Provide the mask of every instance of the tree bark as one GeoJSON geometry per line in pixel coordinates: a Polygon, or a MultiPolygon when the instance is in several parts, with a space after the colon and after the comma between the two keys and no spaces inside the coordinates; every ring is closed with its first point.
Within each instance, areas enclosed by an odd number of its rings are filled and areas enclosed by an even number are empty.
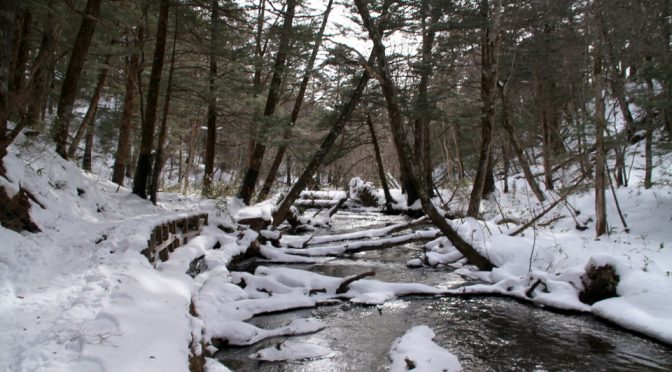
{"type": "Polygon", "coordinates": [[[155,205],[157,202],[157,195],[160,182],[160,177],[165,161],[163,153],[167,134],[167,121],[170,109],[170,102],[173,85],[173,76],[175,64],[176,45],[178,30],[178,12],[179,8],[175,8],[175,20],[172,50],[167,84],[163,108],[163,113],[158,136],[154,158],[154,164],[152,168],[152,173],[149,187],[150,199],[155,205]]]}
{"type": "Polygon", "coordinates": [[[393,197],[392,197],[388,186],[381,154],[378,141],[375,132],[374,126],[370,114],[368,114],[366,119],[370,134],[377,164],[377,167],[381,185],[383,189],[386,202],[386,206],[389,210],[392,204],[396,203],[393,197]]]}
{"type": "MultiPolygon", "coordinates": [[[[346,124],[348,123],[353,112],[360,100],[364,90],[370,78],[369,72],[365,69],[352,93],[348,102],[343,106],[330,131],[323,140],[319,148],[299,178],[293,185],[287,195],[275,209],[273,213],[273,228],[277,228],[287,217],[290,211],[292,205],[313,179],[313,176],[321,165],[336,140],[343,130],[346,124]]],[[[373,62],[372,57],[369,57],[369,63],[373,62]]]]}
{"type": "Polygon", "coordinates": [[[261,190],[257,198],[260,201],[265,199],[268,195],[277,175],[278,170],[288,146],[287,142],[291,135],[291,131],[297,120],[304,99],[305,93],[313,71],[315,61],[320,48],[324,32],[326,28],[330,12],[333,4],[333,0],[329,0],[327,5],[319,31],[316,37],[314,46],[308,61],[295,103],[292,111],[289,125],[285,130],[283,136],[283,141],[281,145],[278,149],[261,190]]]}
{"type": "Polygon", "coordinates": [[[482,60],[481,73],[481,98],[483,102],[481,144],[478,167],[470,197],[467,215],[473,217],[478,217],[482,197],[487,196],[486,180],[491,162],[491,153],[492,131],[495,119],[496,86],[498,73],[497,62],[500,42],[499,31],[499,24],[501,5],[501,0],[497,0],[494,9],[491,14],[488,0],[481,0],[480,7],[480,13],[485,24],[482,29],[481,54],[482,60]]]}
{"type": "Polygon", "coordinates": [[[56,146],[56,152],[65,159],[68,159],[67,150],[67,144],[69,132],[69,126],[73,115],[72,111],[77,92],[77,88],[91,42],[100,11],[102,0],[87,0],[83,18],[76,38],[63,82],[61,88],[58,104],[57,117],[53,129],[53,136],[56,146]]]}
{"type": "Polygon", "coordinates": [[[136,92],[138,81],[140,67],[140,56],[137,50],[141,45],[144,38],[144,26],[138,26],[137,35],[135,39],[134,46],[136,50],[131,55],[126,64],[126,74],[125,91],[123,112],[119,129],[118,145],[113,168],[112,182],[122,186],[130,154],[130,140],[132,129],[133,116],[135,109],[136,92]]]}
{"type": "Polygon", "coordinates": [[[211,3],[211,21],[209,67],[209,92],[207,112],[207,131],[206,138],[205,159],[203,181],[203,194],[209,195],[211,190],[213,172],[214,168],[215,150],[217,132],[216,123],[217,119],[216,90],[217,62],[216,48],[217,46],[217,24],[219,16],[218,6],[219,0],[213,0],[211,3]]]}
{"type": "Polygon", "coordinates": [[[133,193],[143,198],[147,198],[147,187],[151,172],[152,158],[151,153],[153,145],[156,116],[160,86],[161,73],[163,68],[167,30],[168,16],[170,5],[170,0],[161,0],[159,10],[159,19],[157,28],[155,48],[146,101],[147,101],[144,120],[142,122],[140,146],[133,184],[133,193]]]}
{"type": "MultiPolygon", "coordinates": [[[[268,117],[272,116],[278,103],[281,88],[282,76],[284,69],[292,31],[292,25],[296,3],[296,0],[288,0],[285,16],[280,36],[280,40],[273,70],[273,74],[270,85],[263,116],[268,117]]],[[[253,195],[266,148],[264,135],[268,128],[261,128],[258,134],[246,172],[237,197],[241,199],[245,204],[249,204],[253,195]]]]}
{"type": "Polygon", "coordinates": [[[73,158],[80,142],[86,133],[88,133],[88,128],[94,124],[101,94],[106,84],[109,69],[109,65],[111,58],[111,54],[107,53],[105,56],[103,63],[103,67],[100,69],[96,86],[92,95],[89,106],[80,126],[77,131],[74,138],[69,147],[67,154],[68,158],[73,158]]]}
{"type": "Polygon", "coordinates": [[[373,52],[376,58],[378,68],[376,77],[379,79],[381,88],[387,105],[387,109],[393,136],[399,156],[408,171],[407,175],[418,192],[424,211],[432,221],[441,231],[470,262],[482,270],[490,270],[493,266],[491,262],[480,254],[454,230],[432,203],[430,197],[421,186],[421,174],[414,166],[411,147],[407,141],[403,127],[401,110],[398,102],[395,84],[390,73],[380,32],[371,19],[365,0],[354,0],[358,12],[373,44],[373,52]]]}

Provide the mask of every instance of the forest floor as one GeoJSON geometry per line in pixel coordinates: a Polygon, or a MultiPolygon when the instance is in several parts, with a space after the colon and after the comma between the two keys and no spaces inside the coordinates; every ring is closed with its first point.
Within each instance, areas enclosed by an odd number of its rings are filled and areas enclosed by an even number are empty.
{"type": "MultiPolygon", "coordinates": [[[[95,174],[86,173],[55,155],[49,145],[21,138],[3,161],[8,174],[0,182],[10,193],[23,187],[35,197],[30,214],[42,233],[17,233],[0,226],[0,369],[34,371],[187,371],[190,352],[200,352],[201,344],[213,351],[210,340],[246,345],[268,337],[313,332],[324,326],[316,319],[305,319],[278,329],[264,330],[245,322],[256,315],[334,301],[380,304],[405,294],[452,295],[475,293],[506,295],[549,307],[590,313],[667,344],[672,344],[672,191],[671,156],[655,157],[654,187],[646,191],[641,184],[643,158],[638,149],[632,148],[629,156],[632,161],[629,186],[615,190],[630,232],[621,226],[612,195],[608,194],[609,236],[594,238],[594,198],[591,192],[576,192],[534,225],[516,236],[508,236],[541,209],[521,179],[512,179],[511,190],[483,203],[483,221],[468,218],[452,220],[452,225],[498,267],[491,272],[479,272],[465,263],[449,242],[440,237],[429,242],[423,257],[409,257],[409,265],[453,266],[461,274],[483,280],[481,284],[451,290],[414,283],[389,283],[368,279],[357,280],[339,290],[345,279],[276,267],[253,273],[230,273],[226,267],[234,257],[245,252],[258,233],[246,229],[227,233],[217,226],[236,228],[231,218],[244,211],[235,199],[220,201],[168,193],[160,193],[157,207],[95,174]],[[202,211],[210,214],[210,222],[199,235],[154,267],[142,254],[154,225],[202,211]],[[578,300],[587,266],[611,264],[619,278],[617,296],[588,305],[578,300]],[[186,274],[192,262],[202,256],[208,270],[193,278],[186,274]]],[[[401,370],[409,366],[404,360],[419,352],[434,353],[443,364],[458,370],[460,364],[450,352],[431,342],[432,330],[415,327],[389,347],[392,366],[401,370]]],[[[343,244],[325,242],[319,247],[298,248],[306,238],[284,235],[279,248],[262,244],[260,253],[274,262],[306,262],[346,253],[343,244]]],[[[263,360],[294,357],[317,358],[330,353],[316,345],[290,344],[284,349],[262,351],[254,357],[263,360]]],[[[447,207],[453,215],[464,208],[464,195],[457,195],[447,207]]],[[[362,241],[390,239],[387,235],[364,232],[362,241]]],[[[214,359],[206,359],[207,370],[227,369],[214,359]]],[[[262,213],[272,206],[271,200],[251,209],[262,213]]]]}

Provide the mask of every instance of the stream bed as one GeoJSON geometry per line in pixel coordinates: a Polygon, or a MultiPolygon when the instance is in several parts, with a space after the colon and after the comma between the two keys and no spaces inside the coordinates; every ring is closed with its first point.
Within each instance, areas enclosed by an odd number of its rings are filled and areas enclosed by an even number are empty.
{"type": "MultiPolygon", "coordinates": [[[[389,365],[388,352],[394,340],[414,326],[426,324],[436,333],[435,342],[458,356],[464,371],[565,371],[569,370],[626,371],[672,371],[672,348],[601,322],[592,315],[564,315],[510,299],[484,296],[469,298],[446,298],[408,297],[391,301],[379,306],[365,306],[347,303],[256,317],[249,322],[265,329],[282,326],[297,318],[312,317],[323,320],[326,328],[314,334],[290,337],[294,340],[328,347],[334,352],[327,358],[294,362],[258,362],[247,357],[260,349],[276,345],[287,338],[281,337],[265,340],[249,347],[226,348],[219,351],[216,357],[233,371],[386,371],[389,365]]],[[[355,254],[352,259],[334,259],[317,264],[289,266],[328,275],[343,277],[369,271],[376,271],[375,279],[390,282],[416,282],[447,288],[470,284],[467,280],[445,268],[407,269],[406,261],[420,256],[422,244],[408,244],[403,246],[355,254]]],[[[365,212],[340,212],[332,218],[332,228],[315,233],[334,234],[374,228],[403,221],[404,217],[365,212]]]]}

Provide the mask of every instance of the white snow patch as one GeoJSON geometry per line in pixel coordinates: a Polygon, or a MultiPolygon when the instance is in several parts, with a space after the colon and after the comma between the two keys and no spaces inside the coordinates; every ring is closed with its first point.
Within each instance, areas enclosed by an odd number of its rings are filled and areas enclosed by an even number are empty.
{"type": "Polygon", "coordinates": [[[435,333],[426,325],[420,325],[412,328],[394,342],[389,353],[391,361],[390,372],[404,372],[409,370],[421,372],[426,372],[445,371],[452,372],[461,370],[461,365],[457,357],[447,350],[438,345],[431,340],[435,337],[435,333]]]}

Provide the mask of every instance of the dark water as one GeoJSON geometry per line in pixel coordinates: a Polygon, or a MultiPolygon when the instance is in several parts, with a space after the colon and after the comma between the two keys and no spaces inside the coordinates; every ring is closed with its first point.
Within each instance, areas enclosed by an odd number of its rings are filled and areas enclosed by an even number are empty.
{"type": "MultiPolygon", "coordinates": [[[[323,320],[327,327],[316,334],[292,337],[293,340],[322,345],[335,351],[325,359],[288,363],[253,362],[248,356],[260,349],[278,344],[283,338],[269,339],[250,347],[225,349],[217,354],[218,359],[234,371],[385,371],[389,365],[387,354],[394,340],[416,325],[428,325],[436,334],[435,342],[449,350],[458,357],[465,371],[644,371],[655,370],[672,371],[672,348],[602,323],[590,315],[562,315],[504,298],[406,298],[389,302],[381,306],[362,306],[348,303],[271,315],[254,318],[249,322],[265,328],[282,326],[299,317],[315,317],[323,320]]],[[[465,283],[464,279],[443,269],[407,269],[404,262],[419,255],[421,250],[420,245],[408,245],[400,247],[358,254],[352,259],[337,259],[324,263],[307,266],[294,266],[328,275],[345,276],[372,270],[376,272],[376,279],[394,282],[418,282],[445,287],[454,287],[465,283]]],[[[330,233],[378,227],[390,222],[398,222],[402,217],[385,217],[369,214],[338,213],[333,220],[334,226],[330,233]]]]}

